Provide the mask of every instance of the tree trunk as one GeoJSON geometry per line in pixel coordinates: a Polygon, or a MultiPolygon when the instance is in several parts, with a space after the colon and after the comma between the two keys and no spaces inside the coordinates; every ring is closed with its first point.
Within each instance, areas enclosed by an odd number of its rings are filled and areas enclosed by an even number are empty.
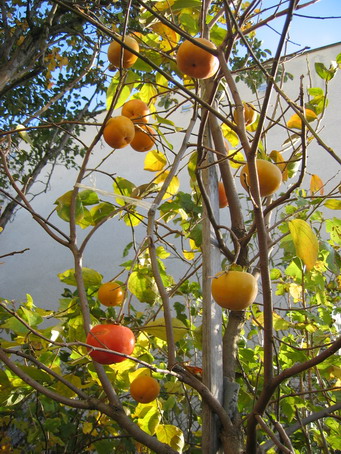
{"type": "MultiPolygon", "coordinates": [[[[203,382],[211,391],[216,398],[222,403],[223,392],[222,373],[222,309],[212,300],[211,289],[211,277],[216,274],[220,268],[220,251],[212,241],[214,234],[209,218],[205,209],[203,211],[203,243],[202,247],[203,265],[203,273],[202,277],[203,281],[203,322],[202,326],[203,332],[203,382]]],[[[219,427],[216,416],[208,406],[204,403],[203,408],[203,428],[202,449],[204,454],[216,454],[219,450],[219,427]]],[[[203,181],[209,197],[212,202],[215,217],[220,216],[217,212],[217,177],[215,167],[211,166],[203,172],[203,181]]]]}

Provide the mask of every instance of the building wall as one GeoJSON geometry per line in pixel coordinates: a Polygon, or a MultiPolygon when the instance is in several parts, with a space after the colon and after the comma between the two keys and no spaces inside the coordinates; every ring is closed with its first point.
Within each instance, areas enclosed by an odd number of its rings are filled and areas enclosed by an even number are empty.
{"type": "MultiPolygon", "coordinates": [[[[1,265],[0,281],[1,297],[17,300],[22,300],[28,292],[33,298],[37,305],[55,309],[64,285],[57,279],[57,274],[73,267],[72,256],[69,250],[55,243],[32,219],[30,214],[21,208],[17,213],[13,222],[7,225],[5,231],[1,234],[0,255],[13,251],[19,251],[25,248],[30,248],[26,253],[6,257],[1,265]]],[[[114,218],[101,227],[90,242],[85,254],[83,265],[93,268],[103,274],[105,280],[110,279],[121,271],[119,264],[126,260],[122,256],[123,249],[131,239],[131,232],[114,218]]],[[[286,63],[285,70],[294,75],[294,80],[284,84],[284,91],[295,101],[299,95],[300,73],[307,74],[307,67],[311,72],[303,78],[303,86],[323,87],[323,81],[315,73],[313,68],[314,62],[323,62],[328,68],[330,63],[341,51],[341,43],[312,51],[286,63]]],[[[108,172],[125,178],[137,185],[150,181],[151,174],[143,170],[144,153],[138,153],[128,147],[116,151],[106,160],[104,168],[108,172]]],[[[338,154],[340,147],[340,139],[341,111],[340,107],[341,93],[340,73],[330,82],[329,93],[329,106],[321,126],[321,137],[338,154]]],[[[56,166],[48,192],[35,198],[32,203],[37,212],[46,217],[50,214],[54,207],[54,201],[61,195],[72,188],[76,177],[76,170],[66,171],[63,166],[56,166]]],[[[340,169],[335,161],[317,144],[313,143],[309,148],[309,172],[318,174],[324,182],[329,181],[328,187],[335,186],[340,179],[340,169]]],[[[103,142],[94,149],[90,165],[92,169],[108,155],[110,148],[103,142]]],[[[284,129],[282,133],[270,134],[265,145],[269,153],[273,149],[280,150],[286,135],[284,129]]],[[[98,174],[88,179],[87,184],[112,192],[112,181],[98,174]]],[[[176,115],[175,122],[184,127],[189,124],[191,112],[185,110],[176,115]]],[[[95,134],[95,127],[89,127],[82,138],[89,146],[95,134]]],[[[179,133],[167,138],[174,144],[175,152],[180,143],[183,134],[179,133]]],[[[51,220],[66,232],[68,225],[53,214],[51,220]]],[[[243,100],[255,102],[255,96],[243,86],[243,100]]],[[[182,170],[181,190],[187,190],[186,170],[182,170]]],[[[143,229],[136,227],[136,243],[141,242],[144,234],[143,229]]],[[[307,175],[303,185],[308,189],[310,176],[307,175]]],[[[223,220],[228,220],[227,210],[223,216],[223,220]]],[[[181,270],[174,268],[173,272],[181,274],[181,270]]],[[[81,231],[79,237],[83,237],[85,232],[81,231]]],[[[264,95],[260,89],[258,96],[264,95]]],[[[272,107],[275,98],[272,96],[272,107]]],[[[36,190],[40,189],[37,183],[36,190]]]]}

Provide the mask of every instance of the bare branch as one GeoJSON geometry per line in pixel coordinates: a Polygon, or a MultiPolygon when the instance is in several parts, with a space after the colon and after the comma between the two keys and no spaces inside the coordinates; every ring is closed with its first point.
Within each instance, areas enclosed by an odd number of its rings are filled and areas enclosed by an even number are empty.
{"type": "MultiPolygon", "coordinates": [[[[313,413],[305,418],[301,419],[300,422],[294,424],[284,429],[287,436],[291,435],[302,428],[302,426],[305,426],[311,423],[323,418],[328,417],[333,413],[339,411],[341,408],[341,402],[339,402],[334,405],[325,408],[317,412],[313,413]]],[[[274,443],[272,441],[268,441],[263,445],[261,447],[264,453],[272,447],[274,443]]]]}

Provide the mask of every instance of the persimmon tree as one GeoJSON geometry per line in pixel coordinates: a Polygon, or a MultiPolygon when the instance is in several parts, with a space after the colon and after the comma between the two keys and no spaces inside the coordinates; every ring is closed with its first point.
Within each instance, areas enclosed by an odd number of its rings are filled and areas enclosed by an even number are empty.
{"type": "MultiPolygon", "coordinates": [[[[27,98],[43,93],[38,115],[32,111],[13,110],[1,136],[2,195],[28,211],[42,230],[73,258],[73,267],[58,274],[66,288],[55,311],[36,306],[29,295],[26,301],[11,301],[3,294],[0,306],[2,337],[0,352],[0,390],[3,445],[11,452],[119,452],[194,453],[336,452],[340,447],[338,434],[340,367],[337,353],[341,343],[335,323],[340,292],[339,220],[332,213],[340,207],[338,184],[332,168],[329,182],[310,172],[309,152],[314,146],[336,166],[341,160],[321,136],[329,86],[334,83],[341,58],[338,54],[329,68],[318,62],[312,70],[321,81],[318,87],[297,82],[296,102],[288,94],[282,63],[289,26],[295,11],[316,2],[292,0],[264,9],[259,1],[244,2],[174,1],[81,2],[56,0],[39,3],[39,15],[33,18],[30,2],[16,2],[3,34],[10,44],[16,15],[20,33],[14,39],[15,52],[8,46],[7,69],[14,68],[3,88],[5,96],[18,96],[18,87],[28,80],[24,93],[27,98]],[[136,132],[152,135],[151,149],[145,151],[144,171],[151,176],[148,182],[131,181],[107,168],[105,158],[92,163],[98,147],[107,145],[111,118],[121,116],[124,104],[134,98],[148,105],[149,113],[131,120],[136,132]],[[61,193],[47,218],[34,208],[27,193],[32,170],[22,153],[33,154],[46,142],[57,153],[43,161],[37,156],[38,167],[52,159],[74,160],[79,169],[76,180],[61,193]],[[83,256],[90,242],[106,222],[114,222],[132,232],[132,241],[121,251],[124,262],[111,278],[123,291],[123,301],[102,305],[99,290],[106,283],[97,269],[83,266],[83,256]],[[191,57],[203,53],[213,61],[214,72],[199,79],[180,72],[177,51],[183,42],[189,43],[191,57]],[[118,347],[108,351],[100,327],[92,340],[91,327],[111,324],[125,326],[135,335],[135,348],[130,356],[118,347]],[[244,305],[239,305],[243,282],[238,280],[226,306],[223,286],[212,298],[212,279],[223,274],[250,277],[252,298],[244,305]],[[95,85],[101,73],[97,94],[106,88],[106,112],[86,123],[89,142],[79,136],[79,129],[93,104],[82,83],[95,85]],[[257,38],[257,30],[281,15],[284,19],[277,50],[271,61],[257,38]],[[84,99],[74,108],[66,85],[62,97],[49,93],[53,79],[69,72],[84,99]],[[127,68],[123,54],[113,67],[103,56],[111,42],[138,58],[127,68]],[[80,65],[64,70],[66,46],[77,46],[82,50],[80,65]],[[148,387],[136,389],[138,381],[155,385],[154,401],[144,396],[148,387]],[[223,183],[228,206],[219,209],[218,181],[223,183]],[[103,52],[96,69],[84,63],[98,52],[103,52]],[[37,46],[34,23],[47,31],[37,46]],[[178,120],[181,109],[189,111],[187,125],[178,120]],[[62,159],[59,133],[68,145],[62,159]],[[170,264],[175,262],[178,275],[169,273],[170,264]],[[127,35],[139,44],[131,48],[127,35]],[[141,241],[136,240],[135,231],[143,232],[141,241]],[[261,83],[266,87],[262,95],[257,89],[261,83]],[[275,151],[269,144],[280,139],[275,151]],[[43,324],[48,317],[54,324],[43,324]]],[[[108,158],[125,159],[109,146],[108,158]]],[[[115,135],[123,122],[115,120],[115,135]]]]}

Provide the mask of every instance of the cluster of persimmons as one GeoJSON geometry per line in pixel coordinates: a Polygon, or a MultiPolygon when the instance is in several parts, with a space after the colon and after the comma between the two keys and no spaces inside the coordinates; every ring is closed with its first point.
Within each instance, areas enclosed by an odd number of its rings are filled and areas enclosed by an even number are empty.
{"type": "MultiPolygon", "coordinates": [[[[122,148],[129,145],[138,152],[144,152],[149,150],[155,145],[155,131],[148,125],[150,113],[148,105],[141,100],[134,98],[124,104],[121,110],[121,115],[110,118],[104,126],[103,133],[104,140],[113,148],[122,148]]],[[[111,364],[123,361],[134,351],[135,339],[133,332],[127,327],[113,324],[101,324],[93,327],[87,337],[87,343],[96,349],[89,349],[89,353],[93,360],[101,364],[111,364]],[[108,349],[118,353],[107,352],[108,349]]],[[[256,278],[250,273],[232,267],[229,271],[220,271],[212,280],[212,296],[216,303],[229,310],[244,310],[254,302],[258,291],[256,278]]],[[[191,40],[186,40],[179,46],[176,61],[179,71],[190,77],[198,79],[205,79],[213,76],[219,68],[219,61],[217,57],[206,49],[217,49],[213,43],[203,38],[198,38],[191,40]]],[[[126,36],[122,42],[129,48],[123,47],[119,41],[113,41],[108,48],[108,59],[112,68],[130,68],[138,58],[139,46],[137,41],[132,36],[126,36]]],[[[256,166],[259,181],[260,195],[264,197],[271,195],[280,187],[282,180],[282,175],[278,166],[264,159],[257,159],[256,166]]],[[[160,389],[159,383],[149,374],[142,373],[133,380],[130,387],[131,396],[138,402],[147,403],[153,400],[159,395],[160,389]]],[[[112,281],[100,285],[98,292],[98,299],[104,306],[120,306],[125,299],[125,292],[120,283],[112,281]]],[[[244,102],[244,120],[246,127],[256,121],[257,113],[252,105],[244,102]]],[[[240,183],[248,193],[250,186],[248,164],[241,169],[240,176],[240,183]]],[[[219,181],[218,186],[219,203],[220,209],[228,205],[228,200],[223,183],[219,181]]],[[[234,121],[238,124],[238,113],[234,111],[234,121]]]]}

